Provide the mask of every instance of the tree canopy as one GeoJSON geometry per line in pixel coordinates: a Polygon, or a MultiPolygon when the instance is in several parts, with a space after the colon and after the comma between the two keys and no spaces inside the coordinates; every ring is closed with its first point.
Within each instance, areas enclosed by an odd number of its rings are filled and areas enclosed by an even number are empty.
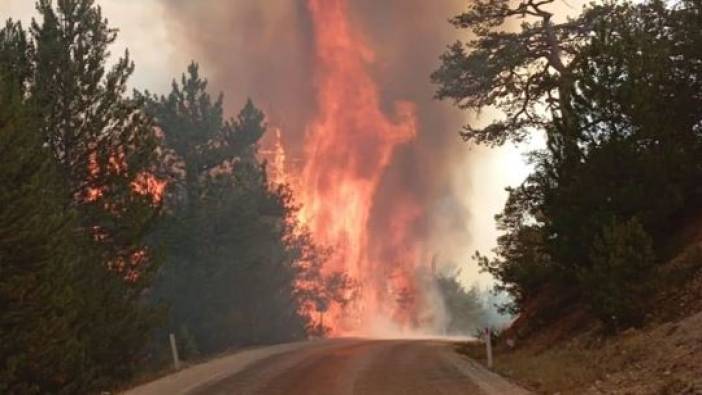
{"type": "Polygon", "coordinates": [[[140,178],[154,165],[154,130],[141,105],[123,93],[133,65],[125,58],[107,72],[108,47],[116,36],[92,1],[63,0],[55,6],[47,0],[36,3],[40,18],[28,32],[19,22],[8,21],[0,31],[0,151],[3,162],[0,171],[0,297],[3,307],[0,329],[0,393],[85,393],[111,387],[129,377],[144,357],[149,332],[157,320],[154,311],[140,301],[152,271],[157,266],[145,237],[159,211],[159,203],[139,187],[140,178]]]}
{"type": "Polygon", "coordinates": [[[303,338],[311,322],[301,307],[312,295],[295,287],[303,273],[320,281],[319,266],[312,265],[320,252],[296,220],[296,207],[290,189],[284,185],[275,185],[268,180],[265,163],[257,158],[259,140],[266,131],[265,116],[249,99],[235,118],[224,119],[222,94],[214,100],[207,91],[207,81],[200,76],[198,65],[192,63],[178,84],[174,81],[170,95],[160,97],[146,93],[147,109],[163,132],[164,166],[161,171],[170,181],[166,194],[166,214],[155,237],[169,253],[154,286],[153,298],[170,306],[170,329],[183,339],[190,354],[210,354],[245,344],[278,342],[303,338]]]}
{"type": "Polygon", "coordinates": [[[548,0],[514,2],[489,0],[472,2],[467,11],[451,20],[457,28],[471,28],[475,39],[451,45],[441,59],[441,66],[432,76],[439,99],[452,99],[460,108],[477,111],[489,108],[501,109],[505,116],[482,129],[467,125],[462,134],[467,140],[493,145],[522,141],[535,132],[546,135],[546,148],[530,155],[533,171],[522,185],[512,189],[503,213],[496,218],[502,232],[494,260],[478,255],[481,265],[501,281],[499,287],[510,292],[515,300],[512,309],[518,312],[543,289],[558,286],[564,294],[575,294],[611,327],[640,323],[646,310],[629,301],[649,299],[653,291],[650,287],[632,287],[631,282],[653,282],[655,263],[664,259],[662,248],[671,231],[683,225],[686,218],[699,212],[702,142],[700,30],[702,26],[699,1],[683,1],[671,4],[655,0],[638,3],[612,1],[586,6],[578,16],[556,23],[548,0]],[[509,21],[522,22],[517,30],[508,28],[509,21]],[[637,253],[624,253],[621,249],[637,249],[637,253]]]}

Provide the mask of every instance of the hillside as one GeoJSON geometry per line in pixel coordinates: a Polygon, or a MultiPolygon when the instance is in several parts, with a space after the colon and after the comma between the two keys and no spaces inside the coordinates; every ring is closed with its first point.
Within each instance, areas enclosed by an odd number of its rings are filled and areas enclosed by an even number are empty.
{"type": "MultiPolygon", "coordinates": [[[[495,350],[495,370],[538,393],[584,394],[702,394],[702,291],[702,237],[698,223],[680,232],[677,239],[687,245],[668,262],[659,268],[657,275],[660,280],[655,302],[644,326],[638,329],[627,329],[615,335],[605,335],[602,325],[581,306],[569,306],[561,301],[556,305],[547,293],[529,307],[535,311],[544,311],[544,305],[553,313],[558,312],[558,318],[547,322],[525,314],[499,336],[495,350]],[[507,345],[507,339],[513,339],[515,346],[511,350],[507,345]]],[[[484,361],[484,352],[482,343],[463,346],[462,351],[479,360],[484,361]]]]}

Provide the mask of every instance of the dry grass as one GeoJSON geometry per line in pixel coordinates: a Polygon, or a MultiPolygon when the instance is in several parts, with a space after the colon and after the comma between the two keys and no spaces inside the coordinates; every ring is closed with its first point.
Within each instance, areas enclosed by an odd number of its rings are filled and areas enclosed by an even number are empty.
{"type": "MultiPolygon", "coordinates": [[[[499,348],[495,351],[493,367],[496,372],[517,382],[523,386],[535,392],[552,394],[558,392],[562,394],[579,393],[578,391],[599,379],[599,369],[591,364],[592,356],[584,350],[560,349],[537,352],[532,348],[523,348],[513,351],[508,351],[503,348],[499,348]]],[[[471,344],[462,346],[460,351],[485,364],[485,349],[483,344],[471,344]]]]}
{"type": "MultiPolygon", "coordinates": [[[[515,350],[510,350],[502,344],[495,348],[494,369],[499,373],[538,393],[551,394],[702,394],[702,316],[702,312],[676,322],[652,326],[642,330],[630,330],[613,337],[603,337],[594,329],[548,347],[531,342],[522,345],[515,350]]],[[[485,364],[485,346],[479,342],[461,345],[459,351],[480,362],[485,364]]]]}

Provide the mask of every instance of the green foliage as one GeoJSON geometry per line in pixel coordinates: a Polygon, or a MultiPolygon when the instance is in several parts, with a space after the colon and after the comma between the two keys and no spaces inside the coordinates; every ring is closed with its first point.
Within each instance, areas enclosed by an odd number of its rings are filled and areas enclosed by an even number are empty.
{"type": "Polygon", "coordinates": [[[34,53],[33,43],[28,37],[20,22],[15,22],[10,19],[6,23],[4,28],[0,29],[0,63],[3,69],[3,72],[15,79],[19,89],[23,92],[32,75],[32,60],[34,53]]]}
{"type": "Polygon", "coordinates": [[[496,216],[497,228],[503,234],[498,237],[495,258],[491,259],[476,252],[473,258],[483,270],[489,273],[501,282],[495,285],[496,292],[507,292],[513,300],[504,306],[500,306],[502,311],[512,314],[518,313],[528,300],[532,299],[541,290],[542,286],[557,275],[556,267],[549,253],[544,226],[538,223],[534,218],[539,218],[540,213],[537,206],[533,204],[539,194],[539,186],[533,175],[521,187],[508,189],[509,195],[503,212],[496,216]]]}
{"type": "Polygon", "coordinates": [[[595,313],[605,323],[615,330],[620,325],[640,324],[644,320],[648,303],[655,289],[654,254],[651,240],[637,219],[633,218],[625,222],[612,221],[604,227],[593,243],[590,255],[591,266],[580,270],[580,281],[595,313]]]}
{"type": "Polygon", "coordinates": [[[299,292],[294,286],[305,262],[314,262],[316,251],[309,238],[298,227],[295,220],[296,209],[289,189],[284,186],[274,186],[267,179],[265,165],[256,158],[258,142],[266,128],[263,113],[249,100],[235,119],[224,120],[222,95],[214,101],[207,91],[207,82],[200,77],[197,65],[191,64],[179,84],[174,82],[171,94],[159,97],[146,93],[149,113],[153,115],[163,132],[163,149],[167,158],[160,172],[170,180],[167,191],[166,214],[154,237],[165,247],[166,260],[156,280],[153,297],[169,306],[170,330],[174,333],[186,333],[191,350],[207,355],[245,344],[280,342],[304,337],[309,318],[300,314],[301,301],[309,295],[299,292]]]}
{"type": "Polygon", "coordinates": [[[574,93],[572,87],[568,84],[575,62],[568,62],[564,54],[571,54],[576,51],[581,40],[580,25],[574,23],[554,24],[552,18],[553,14],[543,9],[554,0],[512,2],[504,0],[479,0],[470,2],[467,11],[451,19],[451,23],[457,28],[470,28],[476,38],[466,43],[459,41],[451,45],[441,57],[441,66],[430,77],[438,86],[436,97],[440,99],[452,99],[459,108],[479,111],[488,107],[496,107],[504,112],[506,118],[496,120],[483,128],[477,128],[470,124],[466,125],[462,134],[466,140],[493,145],[500,145],[507,141],[522,142],[534,128],[543,128],[545,124],[553,123],[565,129],[571,126],[567,121],[568,98],[574,93]],[[521,19],[521,29],[515,33],[502,29],[508,20],[521,19]]]}
{"type": "Polygon", "coordinates": [[[41,140],[36,125],[32,124],[32,114],[23,101],[21,92],[15,81],[10,81],[4,68],[4,78],[0,80],[0,153],[4,161],[0,169],[0,303],[3,307],[0,326],[0,393],[40,393],[44,391],[54,391],[61,387],[63,376],[75,374],[75,359],[80,348],[75,346],[75,335],[71,333],[71,321],[75,319],[76,312],[69,304],[78,302],[72,290],[73,251],[65,245],[73,217],[70,212],[66,212],[54,195],[60,187],[49,152],[41,147],[41,140]]]}
{"type": "Polygon", "coordinates": [[[41,18],[27,33],[19,23],[7,22],[0,32],[0,156],[4,162],[0,169],[0,303],[3,307],[0,319],[0,393],[94,393],[129,378],[143,357],[147,335],[157,322],[154,312],[142,304],[143,291],[149,284],[149,275],[156,266],[145,239],[151,221],[158,213],[158,206],[152,198],[135,190],[134,183],[154,165],[154,130],[140,103],[124,96],[125,86],[133,66],[123,58],[109,71],[105,71],[109,46],[116,36],[91,0],[60,0],[55,7],[48,0],[37,3],[41,18]]]}
{"type": "Polygon", "coordinates": [[[536,296],[544,284],[555,278],[556,272],[549,256],[545,251],[542,232],[537,227],[524,227],[517,232],[505,234],[499,237],[497,250],[498,254],[496,258],[491,259],[476,252],[473,258],[482,269],[501,281],[495,285],[495,292],[507,292],[511,297],[511,301],[505,305],[499,306],[502,313],[518,314],[527,301],[536,296]]]}
{"type": "Polygon", "coordinates": [[[135,308],[136,302],[124,282],[100,265],[99,255],[87,235],[79,232],[78,213],[73,209],[57,165],[49,149],[45,146],[36,121],[36,112],[24,99],[16,79],[0,79],[0,151],[4,162],[0,169],[0,304],[4,307],[0,319],[0,392],[11,394],[88,392],[107,387],[128,376],[139,354],[151,318],[135,308]]]}
{"type": "Polygon", "coordinates": [[[155,266],[144,238],[159,211],[149,195],[136,192],[133,185],[141,176],[154,170],[156,141],[154,124],[143,110],[143,101],[125,97],[128,80],[135,68],[127,53],[117,60],[111,68],[107,68],[109,46],[116,40],[116,30],[109,27],[93,0],[61,0],[54,6],[50,0],[41,0],[36,4],[43,21],[33,21],[31,32],[34,40],[33,75],[29,90],[41,116],[39,127],[58,161],[62,175],[68,183],[82,225],[98,235],[96,242],[102,250],[105,263],[115,267],[123,267],[119,262],[131,262],[135,254],[146,254],[140,263],[121,273],[133,279],[138,278],[145,283],[155,266]]]}
{"type": "Polygon", "coordinates": [[[648,265],[662,258],[660,251],[646,247],[663,245],[671,232],[680,226],[685,217],[700,210],[702,171],[702,52],[700,2],[684,1],[671,5],[655,0],[637,4],[613,1],[587,6],[577,18],[555,24],[548,8],[552,0],[511,2],[488,0],[474,2],[452,21],[458,28],[471,28],[476,37],[472,42],[453,44],[442,58],[442,65],[431,78],[439,86],[436,97],[453,99],[462,109],[479,110],[490,106],[503,110],[506,117],[480,130],[468,125],[463,137],[480,143],[501,144],[507,141],[521,141],[536,130],[545,133],[548,147],[531,155],[534,171],[520,187],[509,190],[510,198],[497,223],[504,234],[499,240],[494,261],[477,254],[480,265],[502,282],[497,286],[513,295],[512,311],[519,311],[545,287],[578,293],[608,324],[616,314],[618,326],[641,323],[644,307],[634,302],[627,311],[624,305],[643,292],[630,287],[634,271],[641,271],[641,280],[648,279],[648,265]],[[642,255],[604,258],[606,248],[621,255],[620,245],[640,245],[642,255]],[[501,30],[510,19],[523,22],[514,33],[501,30]],[[637,218],[635,223],[612,224],[612,218],[637,218]],[[594,278],[611,277],[609,282],[598,282],[594,278]]]}

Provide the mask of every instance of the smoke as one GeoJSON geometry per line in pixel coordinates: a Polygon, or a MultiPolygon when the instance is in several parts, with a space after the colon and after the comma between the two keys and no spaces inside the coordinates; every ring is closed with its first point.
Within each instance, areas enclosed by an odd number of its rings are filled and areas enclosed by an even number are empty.
{"type": "Polygon", "coordinates": [[[438,253],[439,263],[456,265],[467,261],[465,250],[471,242],[469,231],[471,217],[466,195],[470,190],[470,182],[463,170],[470,155],[474,155],[455,133],[465,121],[465,115],[448,105],[433,99],[434,88],[429,81],[429,76],[438,64],[438,57],[444,50],[446,44],[455,41],[457,33],[447,22],[448,18],[460,12],[465,4],[464,0],[439,0],[430,2],[419,0],[399,0],[387,1],[355,0],[351,7],[355,21],[366,34],[367,41],[380,58],[372,69],[375,81],[379,83],[384,105],[387,109],[395,100],[407,100],[415,104],[418,122],[416,140],[398,150],[381,184],[374,209],[372,229],[379,233],[388,228],[384,214],[393,209],[399,196],[411,195],[424,211],[411,230],[414,242],[420,244],[422,252],[421,261],[428,264],[433,256],[438,253]]]}
{"type": "MultiPolygon", "coordinates": [[[[377,180],[371,176],[363,181],[373,180],[364,237],[369,241],[361,253],[373,262],[354,266],[365,272],[364,281],[374,283],[376,288],[395,277],[400,283],[392,293],[378,292],[369,297],[384,305],[396,304],[399,292],[403,290],[422,300],[412,305],[412,317],[400,317],[388,311],[389,322],[381,323],[379,317],[367,325],[387,328],[410,319],[415,326],[433,320],[433,326],[441,326],[441,302],[431,281],[431,258],[439,254],[438,270],[466,263],[469,258],[471,213],[467,196],[471,193],[470,164],[479,155],[461,142],[456,132],[465,121],[465,115],[445,103],[435,101],[429,77],[446,45],[457,38],[457,33],[446,20],[463,10],[464,0],[385,0],[355,0],[341,3],[345,10],[345,19],[366,48],[364,70],[376,86],[380,116],[370,118],[387,124],[383,132],[391,132],[411,116],[413,124],[412,139],[405,135],[387,148],[388,158],[371,164],[362,157],[355,159],[373,171],[380,169],[377,180]],[[398,103],[410,103],[403,108],[398,115],[398,103]]],[[[266,111],[270,123],[281,130],[289,165],[297,175],[303,173],[310,154],[308,140],[314,125],[330,121],[320,118],[320,89],[318,41],[310,8],[305,0],[266,2],[255,0],[224,1],[220,0],[162,0],[166,25],[175,46],[200,63],[210,79],[211,87],[223,90],[228,113],[235,113],[248,96],[266,111]]],[[[347,105],[351,97],[340,94],[341,106],[347,105]]],[[[374,148],[367,144],[354,152],[370,152],[374,148]]],[[[361,144],[360,139],[346,138],[344,144],[361,144]]],[[[360,133],[363,128],[358,127],[350,132],[360,133]]]]}
{"type": "Polygon", "coordinates": [[[203,0],[195,2],[188,0],[161,0],[163,4],[164,22],[171,33],[171,41],[190,58],[200,63],[211,84],[211,89],[221,89],[225,95],[226,112],[236,115],[248,96],[265,110],[270,122],[283,128],[285,142],[292,156],[300,157],[306,124],[316,111],[314,86],[312,76],[314,44],[310,16],[304,1],[275,1],[239,0],[235,2],[218,0],[203,0]]]}

